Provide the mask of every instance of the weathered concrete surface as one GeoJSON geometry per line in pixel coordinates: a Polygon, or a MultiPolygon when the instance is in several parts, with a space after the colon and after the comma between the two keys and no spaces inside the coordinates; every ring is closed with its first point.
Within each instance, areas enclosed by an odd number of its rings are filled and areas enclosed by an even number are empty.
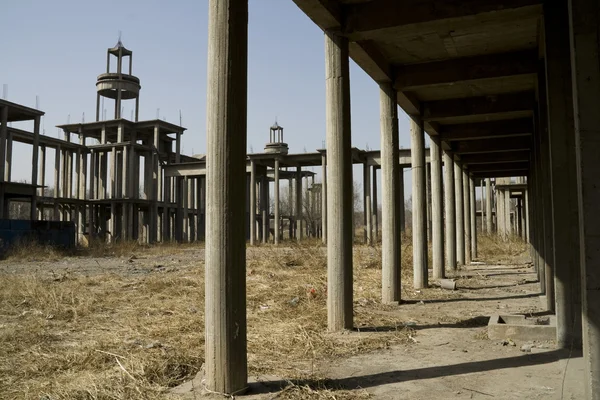
{"type": "Polygon", "coordinates": [[[211,0],[209,4],[208,86],[207,111],[207,194],[206,200],[207,216],[205,299],[206,331],[205,337],[206,383],[208,389],[221,393],[233,394],[245,391],[247,384],[246,324],[246,277],[245,200],[247,93],[247,52],[248,0],[211,0]]]}
{"type": "Polygon", "coordinates": [[[412,234],[413,244],[413,268],[414,272],[413,287],[416,289],[428,287],[427,225],[427,215],[426,188],[424,144],[424,134],[422,122],[418,123],[411,119],[411,147],[412,169],[412,225],[413,230],[412,234]]]}
{"type": "Polygon", "coordinates": [[[327,154],[328,175],[327,198],[328,236],[327,240],[328,258],[328,329],[333,331],[353,328],[352,250],[353,240],[353,192],[351,147],[349,58],[348,39],[333,33],[325,33],[326,90],[327,154]]]}
{"type": "Polygon", "coordinates": [[[600,186],[598,180],[600,169],[598,154],[600,154],[600,114],[597,106],[600,102],[600,3],[596,0],[570,0],[569,4],[572,74],[574,80],[573,85],[576,151],[578,164],[577,175],[579,194],[579,236],[581,243],[582,305],[583,347],[586,370],[586,399],[600,400],[600,240],[600,228],[598,208],[600,201],[600,186]]]}
{"type": "Polygon", "coordinates": [[[528,318],[524,315],[503,315],[495,314],[490,317],[488,325],[488,337],[493,340],[510,339],[524,341],[553,341],[556,336],[556,320],[554,316],[548,317],[532,318],[528,318]]]}
{"type": "Polygon", "coordinates": [[[432,230],[432,257],[433,279],[439,279],[445,277],[444,268],[444,224],[443,183],[442,152],[438,138],[432,138],[430,143],[431,171],[431,188],[432,230]]]}
{"type": "Polygon", "coordinates": [[[572,101],[573,101],[569,43],[568,7],[565,1],[558,4],[545,7],[545,28],[548,105],[548,130],[550,145],[550,159],[551,197],[553,233],[553,263],[555,270],[554,284],[555,294],[555,307],[557,319],[557,344],[563,348],[580,347],[582,342],[581,321],[581,294],[580,253],[576,151],[575,144],[575,131],[572,101]]]}
{"type": "Polygon", "coordinates": [[[400,207],[404,207],[403,202],[399,201],[401,188],[399,184],[401,169],[397,161],[398,157],[399,140],[397,108],[395,99],[396,93],[391,83],[380,85],[380,105],[382,180],[382,242],[381,246],[382,256],[382,303],[400,302],[401,294],[401,247],[400,242],[401,222],[400,207]]]}
{"type": "Polygon", "coordinates": [[[454,165],[451,154],[447,152],[444,152],[444,173],[445,177],[444,181],[445,215],[445,236],[446,258],[446,262],[448,270],[456,270],[457,266],[456,247],[456,221],[454,183],[454,165]]]}

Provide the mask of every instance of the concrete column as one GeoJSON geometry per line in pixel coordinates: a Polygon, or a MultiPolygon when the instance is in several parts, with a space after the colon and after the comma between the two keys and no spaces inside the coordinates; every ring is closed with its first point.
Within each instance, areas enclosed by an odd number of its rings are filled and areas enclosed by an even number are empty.
{"type": "Polygon", "coordinates": [[[382,259],[382,303],[400,302],[401,298],[401,254],[400,205],[399,196],[400,192],[399,181],[400,176],[399,155],[399,135],[396,92],[391,83],[381,83],[380,88],[381,163],[382,169],[382,239],[381,243],[382,259]]]}
{"type": "Polygon", "coordinates": [[[406,220],[405,199],[404,192],[405,188],[404,181],[404,169],[401,165],[398,170],[398,189],[399,195],[398,199],[400,218],[400,233],[404,233],[406,229],[406,220]]]}
{"type": "Polygon", "coordinates": [[[3,179],[7,182],[10,182],[12,177],[12,164],[13,142],[13,136],[12,132],[9,132],[7,136],[6,142],[5,173],[5,179],[3,179]]]}
{"type": "Polygon", "coordinates": [[[470,200],[470,178],[467,170],[463,168],[463,199],[464,197],[463,206],[464,234],[465,258],[465,264],[470,264],[472,259],[471,248],[471,223],[470,200]]]}
{"type": "Polygon", "coordinates": [[[432,137],[430,142],[431,178],[431,203],[432,227],[431,231],[432,235],[432,257],[433,279],[439,279],[444,278],[444,227],[443,180],[442,151],[438,137],[432,137]]]}
{"type": "MultiPolygon", "coordinates": [[[[322,202],[321,209],[322,235],[322,242],[327,244],[327,160],[326,155],[324,152],[321,156],[322,166],[322,179],[321,198],[322,202]]],[[[292,200],[290,195],[290,197],[290,203],[292,200]]]]}
{"type": "Polygon", "coordinates": [[[432,241],[432,201],[431,196],[432,198],[431,187],[431,163],[425,163],[425,173],[426,211],[427,236],[428,243],[432,241]]]}
{"type": "Polygon", "coordinates": [[[365,243],[369,245],[373,245],[372,234],[372,221],[371,198],[371,184],[370,180],[371,176],[370,167],[366,161],[363,166],[363,210],[365,237],[365,243]]]}
{"type": "Polygon", "coordinates": [[[455,196],[454,173],[454,162],[451,154],[445,151],[444,152],[444,166],[445,182],[443,186],[445,197],[445,235],[446,261],[448,269],[455,271],[457,267],[457,255],[456,232],[456,207],[455,196]]]}
{"type": "Polygon", "coordinates": [[[464,201],[463,192],[463,174],[461,166],[456,161],[454,164],[455,205],[456,221],[455,227],[456,231],[456,249],[457,265],[465,265],[465,241],[464,232],[465,234],[464,225],[464,210],[463,205],[464,201]]]}
{"type": "Polygon", "coordinates": [[[376,244],[379,239],[379,227],[378,204],[378,197],[377,174],[377,169],[374,165],[373,169],[372,184],[372,198],[373,226],[374,230],[373,237],[376,244]]]}
{"type": "Polygon", "coordinates": [[[524,222],[525,238],[527,243],[530,243],[530,217],[529,212],[530,214],[529,207],[529,189],[524,190],[524,217],[525,215],[524,222]]]}
{"type": "Polygon", "coordinates": [[[489,236],[493,231],[492,216],[492,208],[493,200],[492,195],[491,178],[485,178],[485,187],[486,195],[485,197],[486,231],[489,236]]]}
{"type": "MultiPolygon", "coordinates": [[[[46,146],[41,144],[40,149],[40,161],[38,166],[39,170],[40,187],[37,192],[39,196],[45,197],[46,195],[44,191],[46,184],[45,174],[46,162],[46,146]]],[[[38,220],[44,220],[44,209],[41,205],[38,209],[38,220]]]]}
{"type": "Polygon", "coordinates": [[[268,179],[265,174],[261,179],[261,204],[262,230],[262,243],[265,244],[269,241],[270,232],[269,227],[270,223],[269,219],[269,207],[270,201],[269,184],[268,179]]]}
{"type": "Polygon", "coordinates": [[[280,195],[279,178],[279,159],[275,159],[274,162],[274,244],[278,246],[280,239],[280,212],[279,208],[280,204],[279,193],[280,195]]]}
{"type": "Polygon", "coordinates": [[[296,201],[295,199],[296,207],[296,230],[297,240],[303,239],[303,197],[302,174],[301,167],[298,165],[296,173],[295,189],[296,201]]]}
{"type": "Polygon", "coordinates": [[[340,36],[333,32],[325,32],[326,91],[326,133],[328,172],[327,198],[328,234],[327,250],[328,258],[328,302],[328,328],[332,331],[353,328],[353,262],[352,258],[353,232],[353,194],[351,136],[349,54],[349,43],[348,38],[340,36]]]}
{"type": "Polygon", "coordinates": [[[480,177],[479,185],[480,183],[480,191],[481,195],[480,200],[480,206],[481,226],[481,230],[482,234],[486,232],[485,221],[486,223],[485,216],[485,198],[484,183],[484,179],[480,177]]]}
{"type": "Polygon", "coordinates": [[[413,230],[412,234],[413,242],[413,252],[414,286],[415,289],[424,288],[428,286],[428,269],[427,228],[427,202],[425,190],[426,181],[425,173],[424,132],[420,116],[415,117],[420,119],[418,123],[411,119],[411,153],[412,175],[412,219],[413,230]]]}
{"type": "MultiPolygon", "coordinates": [[[[8,106],[0,108],[0,172],[0,179],[5,179],[5,172],[6,150],[6,142],[8,134],[8,106]]],[[[4,202],[4,195],[0,201],[4,202]]],[[[2,203],[0,211],[4,208],[2,203]]],[[[6,215],[5,218],[9,218],[6,215]]]]}
{"type": "MultiPolygon", "coordinates": [[[[37,186],[38,182],[38,171],[39,155],[40,133],[40,125],[41,117],[37,115],[34,120],[34,131],[32,155],[32,184],[37,186]]],[[[38,194],[34,193],[31,203],[30,218],[32,220],[37,220],[37,195],[38,194]]]]}
{"type": "MultiPolygon", "coordinates": [[[[513,234],[512,220],[511,215],[512,217],[512,201],[510,197],[511,193],[511,191],[507,189],[505,192],[504,196],[505,202],[505,219],[504,217],[505,224],[506,234],[508,238],[511,238],[513,234]]],[[[510,184],[510,181],[506,182],[510,184]]]]}
{"type": "Polygon", "coordinates": [[[545,291],[547,307],[547,311],[554,311],[555,304],[554,293],[554,276],[553,253],[552,247],[553,243],[552,211],[551,196],[550,163],[550,147],[548,125],[547,94],[545,76],[545,66],[542,61],[538,73],[538,111],[539,121],[538,132],[540,156],[540,175],[542,183],[541,188],[542,210],[544,241],[543,255],[545,263],[545,291]]]}
{"type": "MultiPolygon", "coordinates": [[[[502,240],[506,240],[506,232],[504,220],[505,220],[505,207],[506,203],[504,197],[504,189],[499,189],[496,185],[496,200],[497,234],[502,240]]],[[[496,180],[497,185],[502,181],[496,180]]]]}
{"type": "Polygon", "coordinates": [[[206,385],[209,390],[233,395],[247,390],[245,231],[245,201],[247,113],[247,44],[248,0],[209,0],[208,82],[207,115],[207,212],[205,312],[206,348],[206,385]]]}
{"type": "MultiPolygon", "coordinates": [[[[553,262],[555,273],[554,281],[557,324],[557,345],[562,348],[580,347],[582,342],[581,319],[581,285],[580,262],[579,213],[578,204],[576,136],[573,109],[573,95],[569,35],[569,18],[567,1],[561,1],[554,5],[544,4],[544,33],[546,52],[546,71],[550,174],[550,194],[552,218],[553,262]]],[[[524,232],[526,218],[523,216],[524,232]]]]}
{"type": "Polygon", "coordinates": [[[470,210],[470,229],[471,239],[470,243],[471,251],[471,258],[472,260],[477,258],[477,237],[476,214],[476,187],[473,177],[469,178],[470,184],[470,189],[469,193],[470,199],[469,198],[470,210]]]}
{"type": "Polygon", "coordinates": [[[256,243],[256,164],[252,159],[251,163],[250,186],[250,222],[250,230],[249,235],[250,241],[250,245],[254,246],[256,243]]]}
{"type": "Polygon", "coordinates": [[[600,114],[597,109],[600,102],[600,5],[597,0],[569,0],[571,62],[573,85],[573,102],[575,121],[575,146],[578,166],[577,170],[579,218],[580,259],[582,282],[582,307],[583,351],[585,367],[585,379],[586,399],[600,400],[600,322],[600,255],[599,248],[600,226],[598,208],[600,201],[600,188],[598,184],[600,143],[598,139],[600,132],[600,114]]]}

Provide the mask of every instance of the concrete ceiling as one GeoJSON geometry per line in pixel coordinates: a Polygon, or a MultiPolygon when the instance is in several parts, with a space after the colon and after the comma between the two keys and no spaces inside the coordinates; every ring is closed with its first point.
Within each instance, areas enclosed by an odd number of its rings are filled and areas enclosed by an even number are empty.
{"type": "Polygon", "coordinates": [[[398,103],[410,117],[422,116],[426,132],[433,137],[439,135],[443,148],[455,151],[457,159],[464,157],[463,164],[469,166],[469,159],[478,160],[471,169],[474,176],[511,176],[526,175],[529,167],[529,157],[522,156],[531,151],[534,112],[537,107],[535,92],[540,66],[539,55],[540,29],[542,14],[541,0],[294,0],[298,7],[322,29],[337,31],[351,39],[350,54],[354,61],[377,82],[393,82],[398,94],[398,103]],[[517,160],[495,161],[494,155],[515,152],[517,160]],[[484,167],[487,153],[493,166],[484,167]]]}

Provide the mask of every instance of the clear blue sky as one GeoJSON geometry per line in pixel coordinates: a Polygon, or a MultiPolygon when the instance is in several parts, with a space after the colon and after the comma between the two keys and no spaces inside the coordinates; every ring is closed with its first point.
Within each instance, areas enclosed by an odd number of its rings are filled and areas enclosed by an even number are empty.
{"type": "MultiPolygon", "coordinates": [[[[47,135],[57,137],[56,125],[66,123],[69,114],[72,122],[80,121],[84,112],[87,123],[95,117],[95,79],[105,69],[107,48],[114,46],[121,30],[123,44],[133,52],[133,73],[141,79],[140,119],[154,119],[159,108],[161,118],[178,123],[180,109],[183,116],[183,125],[188,128],[181,141],[184,154],[204,153],[206,144],[207,0],[160,1],[156,0],[89,1],[75,0],[6,0],[2,6],[0,35],[3,39],[3,56],[0,65],[0,84],[9,84],[8,100],[34,107],[36,95],[40,97],[40,107],[46,114],[43,123],[47,135]]],[[[248,148],[259,152],[268,140],[268,129],[275,119],[285,128],[284,134],[291,152],[313,151],[322,147],[325,137],[324,39],[322,31],[299,10],[291,0],[250,0],[249,25],[248,148]]],[[[354,147],[379,149],[379,88],[359,67],[351,63],[352,143],[354,147]]],[[[16,146],[13,160],[17,160],[13,171],[13,179],[31,179],[28,147],[16,146]]],[[[406,148],[410,147],[408,117],[400,114],[400,145],[406,148]]],[[[125,102],[124,118],[130,118],[134,102],[125,102]]],[[[405,172],[406,194],[410,193],[409,173],[405,172]]],[[[362,173],[355,169],[355,181],[361,181],[362,173]]]]}

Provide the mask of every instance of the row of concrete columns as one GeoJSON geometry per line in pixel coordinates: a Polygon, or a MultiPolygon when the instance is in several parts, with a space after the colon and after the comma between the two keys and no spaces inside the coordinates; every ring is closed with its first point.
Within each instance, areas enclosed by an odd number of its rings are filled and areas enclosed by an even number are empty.
{"type": "MultiPolygon", "coordinates": [[[[531,212],[529,231],[536,267],[545,273],[546,294],[552,282],[551,275],[557,280],[555,297],[561,335],[559,343],[572,345],[582,336],[586,369],[587,399],[600,398],[600,281],[600,256],[597,240],[600,235],[596,206],[600,203],[600,191],[597,186],[600,115],[595,108],[600,102],[600,6],[596,0],[570,0],[569,8],[554,12],[545,9],[545,24],[554,28],[546,31],[548,58],[544,64],[548,81],[548,105],[542,80],[538,86],[539,111],[536,116],[535,144],[525,203],[531,212]],[[552,189],[561,178],[572,190],[552,189]],[[554,162],[563,159],[569,167],[561,170],[554,162]],[[580,291],[582,300],[580,313],[575,300],[580,291]],[[579,271],[583,285],[579,291],[576,286],[579,271]],[[560,118],[569,119],[568,109],[573,111],[570,122],[561,122],[560,118]],[[581,324],[577,324],[577,314],[582,316],[581,324]]],[[[246,132],[247,48],[247,0],[211,0],[209,4],[209,63],[207,203],[206,289],[206,384],[211,391],[234,394],[246,388],[245,242],[242,228],[244,194],[236,177],[244,175],[246,142],[239,132],[246,132]]],[[[326,69],[327,197],[328,326],[331,331],[352,328],[352,168],[351,151],[348,38],[333,32],[325,32],[326,69]]],[[[400,236],[398,204],[397,123],[396,93],[391,82],[380,82],[381,98],[382,174],[383,189],[382,214],[382,298],[386,303],[400,300],[400,236]]],[[[444,154],[446,182],[444,186],[446,205],[445,242],[439,239],[439,208],[440,168],[432,166],[432,236],[436,236],[436,266],[440,258],[440,241],[446,248],[446,262],[451,269],[476,257],[474,218],[474,181],[468,170],[450,154],[444,154]]],[[[413,257],[416,285],[427,285],[427,239],[423,121],[416,114],[411,130],[413,165],[413,257]]],[[[492,211],[486,206],[488,223],[492,211]]]]}
{"type": "Polygon", "coordinates": [[[271,217],[271,206],[270,181],[266,174],[266,168],[262,167],[259,175],[256,162],[250,161],[250,173],[248,179],[248,191],[249,201],[247,210],[249,215],[249,242],[252,246],[259,242],[266,243],[271,241],[271,221],[273,221],[273,243],[277,245],[284,236],[284,219],[288,219],[288,238],[298,240],[302,239],[305,235],[309,237],[322,237],[324,233],[323,225],[324,205],[326,208],[326,198],[323,191],[324,183],[315,184],[313,175],[305,175],[299,166],[293,176],[289,178],[288,187],[289,191],[288,198],[288,216],[281,215],[280,161],[275,158],[273,173],[273,217],[271,217]],[[312,182],[309,187],[308,183],[309,178],[312,182]]]}

